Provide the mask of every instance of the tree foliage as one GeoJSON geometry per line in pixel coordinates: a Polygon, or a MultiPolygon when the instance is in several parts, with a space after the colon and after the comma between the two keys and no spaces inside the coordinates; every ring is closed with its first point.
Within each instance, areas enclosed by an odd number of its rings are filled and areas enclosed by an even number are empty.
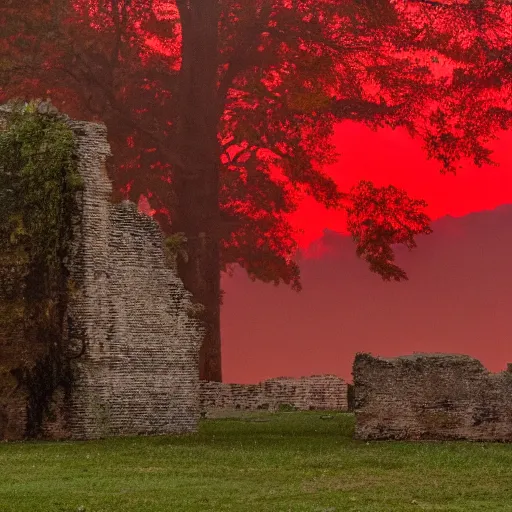
{"type": "Polygon", "coordinates": [[[0,6],[0,28],[6,36],[0,43],[0,98],[50,96],[57,106],[72,116],[105,121],[114,155],[110,171],[118,191],[135,200],[144,195],[168,236],[183,232],[187,259],[178,258],[178,270],[185,285],[204,306],[207,332],[200,360],[214,362],[213,367],[199,370],[202,377],[220,381],[220,272],[241,265],[252,279],[287,284],[300,290],[300,273],[295,259],[296,235],[288,220],[305,194],[329,208],[345,208],[358,253],[383,279],[405,279],[407,274],[394,263],[394,244],[401,243],[413,249],[415,235],[430,232],[423,202],[409,198],[406,193],[391,186],[380,188],[363,181],[351,191],[341,191],[323,169],[337,159],[332,140],[334,126],[347,120],[363,123],[373,129],[386,127],[406,129],[411,136],[421,139],[428,157],[438,161],[442,172],[454,172],[467,158],[479,166],[492,163],[489,142],[512,124],[512,5],[506,0],[124,0],[5,0],[0,6]]]}
{"type": "MultiPolygon", "coordinates": [[[[360,184],[356,197],[342,193],[322,169],[337,159],[331,140],[334,124],[351,119],[373,127],[405,127],[412,136],[422,138],[428,157],[439,160],[442,172],[455,172],[460,161],[469,157],[478,166],[492,163],[488,142],[501,130],[511,127],[511,6],[504,0],[438,1],[405,1],[261,0],[250,2],[220,0],[217,105],[219,116],[218,132],[222,166],[220,196],[223,223],[219,224],[224,268],[234,263],[243,266],[252,278],[300,286],[299,271],[294,261],[295,235],[287,219],[305,193],[330,208],[352,208],[361,222],[373,213],[361,211],[361,190],[370,198],[365,204],[383,201],[390,191],[360,184]]],[[[9,35],[2,48],[0,82],[2,97],[51,95],[53,102],[72,115],[106,121],[115,158],[112,171],[117,187],[136,201],[144,193],[168,233],[172,232],[170,221],[176,200],[171,183],[171,168],[180,158],[175,150],[176,100],[180,80],[181,42],[180,3],[145,0],[48,0],[44,2],[30,0],[22,5],[12,1],[0,8],[3,27],[9,35]]],[[[380,263],[369,267],[384,276],[406,277],[392,264],[392,244],[404,239],[384,232],[379,237],[383,249],[380,263]]],[[[427,231],[428,218],[415,216],[414,211],[402,213],[408,236],[427,231]]],[[[358,243],[363,239],[353,219],[348,223],[358,243]]],[[[402,200],[400,208],[420,208],[420,203],[402,200]]],[[[366,257],[367,250],[358,245],[358,253],[366,257]]],[[[380,215],[388,215],[385,204],[380,215]]]]}

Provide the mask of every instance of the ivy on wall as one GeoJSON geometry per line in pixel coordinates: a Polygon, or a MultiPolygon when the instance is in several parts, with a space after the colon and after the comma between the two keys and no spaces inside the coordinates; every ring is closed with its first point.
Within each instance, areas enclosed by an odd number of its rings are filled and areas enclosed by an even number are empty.
{"type": "Polygon", "coordinates": [[[83,185],[76,166],[74,134],[61,116],[48,110],[46,103],[32,102],[28,104],[12,103],[5,125],[0,130],[0,284],[0,327],[6,335],[22,326],[25,338],[42,352],[37,360],[27,361],[20,367],[15,369],[19,383],[27,388],[29,394],[28,425],[29,434],[34,434],[41,425],[54,389],[63,382],[65,361],[62,356],[64,325],[70,282],[66,265],[72,241],[72,219],[76,212],[76,193],[83,185]]]}

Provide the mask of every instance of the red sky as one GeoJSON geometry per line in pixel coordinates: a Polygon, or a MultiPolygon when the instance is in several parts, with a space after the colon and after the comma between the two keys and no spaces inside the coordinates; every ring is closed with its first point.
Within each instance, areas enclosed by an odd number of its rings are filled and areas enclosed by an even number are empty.
{"type": "MultiPolygon", "coordinates": [[[[501,166],[478,168],[470,163],[465,164],[457,175],[442,175],[439,171],[440,165],[435,161],[426,159],[426,154],[421,146],[421,141],[411,139],[405,131],[385,129],[374,132],[360,124],[347,122],[337,127],[335,139],[340,157],[339,163],[326,169],[343,190],[347,190],[361,179],[372,180],[378,187],[391,184],[405,189],[413,197],[425,199],[429,205],[428,212],[433,219],[446,215],[461,216],[471,212],[494,208],[501,204],[512,203],[512,133],[505,132],[491,147],[495,150],[494,158],[501,166]]],[[[344,217],[342,212],[329,211],[310,198],[303,200],[302,208],[293,217],[293,225],[305,231],[301,239],[301,246],[308,246],[312,241],[321,237],[324,229],[328,228],[335,231],[344,231],[344,217]]]]}
{"type": "MultiPolygon", "coordinates": [[[[226,297],[222,312],[223,372],[225,382],[253,382],[281,375],[294,376],[330,372],[349,379],[354,352],[365,350],[390,356],[416,351],[442,351],[466,353],[480,358],[493,372],[502,369],[508,360],[512,361],[512,327],[508,327],[506,302],[509,292],[505,287],[506,280],[497,273],[495,260],[503,256],[500,237],[504,237],[512,260],[512,238],[507,238],[507,229],[497,232],[497,239],[483,241],[478,219],[470,216],[470,225],[453,221],[438,235],[434,234],[415,252],[405,257],[404,268],[414,267],[419,272],[409,271],[411,281],[407,283],[384,283],[354,258],[354,245],[337,240],[331,233],[324,237],[324,229],[344,233],[344,215],[340,212],[328,211],[311,199],[305,199],[292,220],[293,226],[304,231],[298,240],[308,256],[303,265],[303,292],[298,295],[286,288],[250,282],[242,272],[223,280],[226,297]],[[459,248],[466,243],[472,264],[451,266],[445,262],[467,259],[459,248]],[[481,243],[491,245],[495,253],[484,253],[487,259],[481,259],[473,249],[481,243]],[[481,297],[487,297],[497,279],[501,287],[493,299],[498,305],[494,308],[491,301],[481,302],[481,297]],[[393,306],[407,312],[407,322],[397,310],[382,313],[393,306]],[[456,298],[460,289],[465,289],[464,302],[456,298]],[[444,318],[438,322],[426,321],[431,315],[444,318]],[[404,334],[405,324],[415,336],[404,334]],[[444,314],[456,308],[456,314],[444,314]]],[[[356,123],[345,122],[336,129],[335,140],[341,155],[338,163],[326,169],[345,191],[362,179],[371,180],[378,186],[393,185],[404,189],[413,197],[424,199],[429,204],[428,211],[433,220],[449,215],[462,219],[470,213],[496,209],[499,205],[512,204],[512,133],[505,133],[493,146],[494,158],[501,166],[478,168],[467,162],[457,175],[441,175],[437,161],[428,161],[420,141],[412,140],[405,131],[385,129],[374,132],[356,123]]],[[[508,264],[501,261],[502,271],[508,274],[508,264]]],[[[501,222],[512,222],[512,213],[510,219],[498,216],[501,222]]]]}
{"type": "Polygon", "coordinates": [[[359,350],[389,356],[420,351],[467,353],[478,358],[492,371],[500,371],[512,358],[512,325],[510,321],[512,274],[509,270],[509,262],[512,258],[512,207],[495,208],[512,202],[512,133],[505,133],[495,145],[495,158],[501,166],[477,168],[468,163],[456,176],[440,174],[436,162],[427,160],[419,142],[398,131],[382,130],[376,133],[356,124],[344,123],[335,134],[341,156],[339,164],[327,169],[345,190],[361,179],[371,179],[378,185],[392,184],[406,189],[410,195],[425,199],[429,204],[429,213],[434,220],[449,214],[457,218],[434,221],[434,234],[421,240],[418,249],[399,258],[410,278],[407,283],[384,283],[354,256],[354,246],[349,239],[323,230],[344,232],[343,214],[328,211],[311,200],[305,200],[293,220],[296,226],[305,229],[300,244],[308,249],[306,260],[302,262],[304,291],[298,294],[286,288],[250,282],[241,271],[232,278],[225,278],[223,284],[226,294],[222,315],[224,382],[255,382],[268,377],[334,373],[350,380],[353,356],[359,350]]]}

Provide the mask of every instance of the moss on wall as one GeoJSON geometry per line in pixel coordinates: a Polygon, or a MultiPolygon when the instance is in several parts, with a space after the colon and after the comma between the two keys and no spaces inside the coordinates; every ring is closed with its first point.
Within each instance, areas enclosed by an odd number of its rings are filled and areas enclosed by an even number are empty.
{"type": "Polygon", "coordinates": [[[72,220],[76,214],[76,193],[82,186],[74,153],[75,144],[74,135],[63,118],[41,101],[27,104],[12,104],[5,124],[0,131],[0,343],[10,347],[11,360],[4,362],[3,373],[15,376],[18,388],[24,389],[28,396],[26,429],[29,436],[37,436],[40,431],[54,391],[58,386],[69,387],[70,379],[64,354],[65,320],[69,290],[72,286],[66,265],[72,239],[72,220]]]}

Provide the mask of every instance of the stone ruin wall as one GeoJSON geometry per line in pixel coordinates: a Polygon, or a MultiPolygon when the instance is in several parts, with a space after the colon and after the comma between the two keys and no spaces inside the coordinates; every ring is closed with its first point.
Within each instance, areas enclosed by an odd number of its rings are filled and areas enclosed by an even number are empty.
{"type": "Polygon", "coordinates": [[[243,410],[247,411],[266,410],[276,411],[282,406],[290,406],[298,410],[333,410],[346,411],[348,407],[347,400],[347,384],[341,379],[333,375],[318,375],[299,378],[278,378],[270,379],[254,385],[244,384],[235,384],[200,381],[200,405],[201,413],[207,416],[222,411],[243,410]]]}
{"type": "MultiPolygon", "coordinates": [[[[199,417],[198,398],[198,356],[202,333],[200,323],[187,315],[191,305],[190,295],[166,260],[160,228],[152,219],[140,213],[134,203],[111,204],[112,187],[106,171],[106,159],[110,154],[105,125],[68,120],[76,136],[79,171],[84,181],[84,190],[78,196],[81,218],[76,228],[70,273],[78,288],[68,310],[69,352],[77,355],[85,348],[84,354],[71,361],[73,385],[70,393],[58,388],[54,393],[43,429],[43,437],[86,439],[115,435],[161,434],[191,432],[196,430],[199,417]]],[[[13,439],[23,438],[27,429],[27,395],[12,382],[9,388],[0,389],[0,438],[13,439]]],[[[10,358],[22,358],[23,340],[0,340],[0,362],[4,357],[6,347],[10,347],[10,358]]]]}
{"type": "Polygon", "coordinates": [[[417,354],[389,359],[377,358],[367,354],[357,354],[353,369],[355,396],[356,438],[366,440],[402,439],[407,440],[437,440],[512,441],[512,373],[508,371],[495,374],[488,372],[479,361],[468,356],[440,354],[417,354]]]}

